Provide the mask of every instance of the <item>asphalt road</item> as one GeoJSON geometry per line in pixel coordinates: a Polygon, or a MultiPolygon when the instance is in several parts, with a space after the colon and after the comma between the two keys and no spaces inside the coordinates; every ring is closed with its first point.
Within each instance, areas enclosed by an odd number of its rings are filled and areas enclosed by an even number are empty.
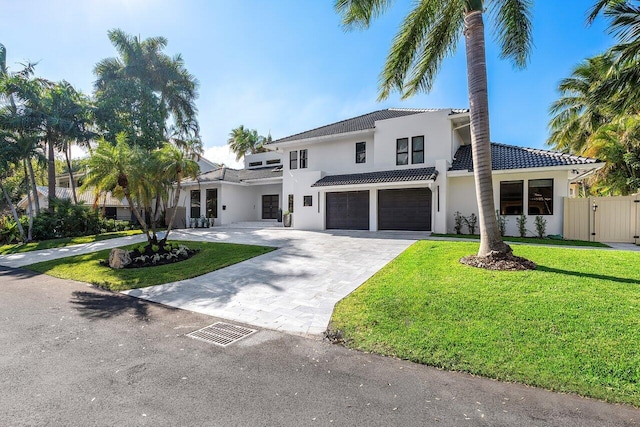
{"type": "Polygon", "coordinates": [[[638,409],[455,373],[451,373],[394,359],[351,351],[326,342],[264,330],[226,348],[191,339],[184,334],[216,322],[215,318],[166,307],[95,289],[85,284],[0,267],[0,426],[44,425],[85,426],[164,426],[311,426],[315,425],[376,426],[597,426],[634,425],[640,418],[638,409]]]}

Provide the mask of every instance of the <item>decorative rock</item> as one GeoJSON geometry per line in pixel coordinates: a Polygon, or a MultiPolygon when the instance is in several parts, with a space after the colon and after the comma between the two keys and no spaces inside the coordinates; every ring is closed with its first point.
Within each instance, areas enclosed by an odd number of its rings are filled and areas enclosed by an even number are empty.
{"type": "Polygon", "coordinates": [[[115,248],[111,250],[109,257],[109,267],[116,269],[120,269],[124,268],[131,263],[131,258],[128,251],[119,248],[115,248]]]}

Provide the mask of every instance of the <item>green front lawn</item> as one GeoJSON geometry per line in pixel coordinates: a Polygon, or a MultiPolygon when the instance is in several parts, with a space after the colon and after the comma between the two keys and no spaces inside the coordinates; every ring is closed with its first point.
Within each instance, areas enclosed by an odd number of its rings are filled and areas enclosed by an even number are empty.
{"type": "Polygon", "coordinates": [[[457,261],[462,257],[476,252],[479,244],[470,242],[420,241],[413,245],[336,306],[328,332],[342,337],[348,347],[397,357],[450,370],[463,371],[505,381],[513,381],[545,388],[640,406],[640,253],[621,251],[587,250],[518,245],[516,254],[537,262],[537,270],[514,272],[489,271],[462,265],[457,261]]]}
{"type": "MultiPolygon", "coordinates": [[[[80,255],[28,265],[24,268],[57,277],[91,283],[115,291],[119,291],[167,283],[195,277],[269,252],[276,248],[270,247],[222,243],[175,241],[169,243],[182,244],[192,249],[200,249],[200,252],[187,260],[181,262],[152,267],[115,270],[105,266],[100,265],[99,261],[108,258],[111,248],[84,255],[80,255]]],[[[130,250],[141,245],[137,244],[123,247],[130,250]]]]}
{"type": "Polygon", "coordinates": [[[54,239],[37,242],[23,243],[0,246],[0,255],[5,255],[19,253],[63,247],[79,244],[88,243],[115,238],[141,234],[142,230],[130,230],[126,231],[114,232],[79,237],[54,239]]]}
{"type": "MultiPolygon", "coordinates": [[[[544,239],[533,237],[526,237],[504,236],[503,239],[506,242],[514,242],[532,244],[559,245],[557,246],[575,246],[598,247],[602,247],[606,248],[610,246],[603,243],[578,240],[572,240],[556,239],[544,238],[544,239]]],[[[431,236],[436,237],[442,237],[480,240],[480,235],[458,234],[448,234],[432,233],[431,236]]]]}

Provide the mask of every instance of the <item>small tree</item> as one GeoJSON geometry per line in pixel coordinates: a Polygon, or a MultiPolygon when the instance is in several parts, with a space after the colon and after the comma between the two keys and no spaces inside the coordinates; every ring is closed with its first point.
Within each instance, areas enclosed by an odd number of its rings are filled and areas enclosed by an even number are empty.
{"type": "Polygon", "coordinates": [[[501,236],[503,236],[504,237],[506,233],[506,229],[507,217],[503,215],[500,215],[499,211],[497,209],[496,211],[496,215],[499,228],[501,236]]]}
{"type": "Polygon", "coordinates": [[[467,225],[470,234],[473,235],[475,234],[478,219],[476,215],[473,213],[468,217],[463,217],[467,225]]]}
{"type": "Polygon", "coordinates": [[[517,223],[520,237],[526,237],[527,229],[526,230],[527,216],[524,214],[522,214],[516,219],[517,223]]]}
{"type": "Polygon", "coordinates": [[[546,228],[547,222],[545,218],[539,215],[535,217],[535,223],[537,234],[539,238],[544,238],[546,234],[546,228]]]}
{"type": "Polygon", "coordinates": [[[460,212],[456,211],[454,215],[454,219],[455,223],[454,228],[457,235],[462,234],[462,229],[465,218],[466,217],[462,216],[460,212]]]}

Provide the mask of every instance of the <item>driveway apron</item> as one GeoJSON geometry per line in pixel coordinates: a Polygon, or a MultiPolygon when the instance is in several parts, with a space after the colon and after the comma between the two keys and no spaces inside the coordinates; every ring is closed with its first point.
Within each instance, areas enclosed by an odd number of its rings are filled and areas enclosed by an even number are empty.
{"type": "Polygon", "coordinates": [[[350,231],[328,232],[315,232],[276,228],[248,229],[216,228],[207,230],[181,230],[174,232],[173,239],[264,245],[278,247],[276,251],[195,278],[146,288],[124,291],[125,294],[179,308],[271,329],[300,334],[320,334],[326,329],[335,304],[355,289],[419,238],[427,238],[427,233],[350,231]]]}

